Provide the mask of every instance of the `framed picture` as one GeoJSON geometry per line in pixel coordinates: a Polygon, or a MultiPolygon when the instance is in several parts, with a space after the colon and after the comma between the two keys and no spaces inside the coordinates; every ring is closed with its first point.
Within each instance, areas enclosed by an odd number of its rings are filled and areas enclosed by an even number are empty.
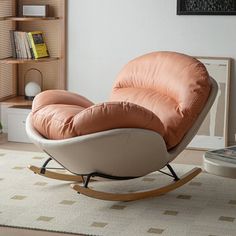
{"type": "Polygon", "coordinates": [[[236,15],[236,0],[177,0],[177,15],[236,15]]]}
{"type": "Polygon", "coordinates": [[[215,79],[218,84],[219,89],[214,103],[207,116],[201,126],[197,134],[188,146],[188,148],[201,149],[207,150],[210,149],[218,149],[226,147],[228,143],[228,117],[229,99],[230,77],[230,72],[231,58],[200,57],[195,57],[199,60],[205,65],[211,77],[215,79]]]}

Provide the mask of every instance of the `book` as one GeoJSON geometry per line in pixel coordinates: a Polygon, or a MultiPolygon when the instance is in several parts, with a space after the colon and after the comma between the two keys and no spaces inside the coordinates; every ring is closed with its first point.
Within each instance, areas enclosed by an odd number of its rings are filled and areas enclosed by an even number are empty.
{"type": "Polygon", "coordinates": [[[14,36],[14,40],[16,49],[16,54],[17,58],[21,58],[20,44],[19,43],[17,31],[15,31],[13,32],[14,36]]]}
{"type": "Polygon", "coordinates": [[[42,31],[35,31],[33,32],[29,32],[28,34],[31,45],[33,50],[34,58],[36,59],[44,57],[48,57],[49,55],[46,44],[44,40],[43,33],[42,31]]]}
{"type": "Polygon", "coordinates": [[[31,58],[34,59],[35,58],[34,55],[32,46],[30,40],[28,33],[26,33],[26,35],[28,43],[30,50],[31,58]]]}
{"type": "Polygon", "coordinates": [[[32,58],[30,49],[27,37],[27,33],[26,32],[22,32],[24,33],[24,38],[23,36],[24,40],[24,43],[27,55],[27,58],[30,59],[32,58]]]}
{"type": "Polygon", "coordinates": [[[207,151],[205,154],[205,157],[208,158],[214,159],[231,163],[236,164],[236,146],[232,146],[222,149],[215,150],[211,151],[207,151]]]}
{"type": "Polygon", "coordinates": [[[21,55],[21,58],[28,58],[27,55],[27,53],[24,41],[24,32],[18,31],[17,32],[19,43],[21,55]]]}
{"type": "Polygon", "coordinates": [[[10,30],[10,37],[12,52],[12,57],[15,58],[17,57],[16,52],[16,47],[14,37],[14,30],[10,30]]]}

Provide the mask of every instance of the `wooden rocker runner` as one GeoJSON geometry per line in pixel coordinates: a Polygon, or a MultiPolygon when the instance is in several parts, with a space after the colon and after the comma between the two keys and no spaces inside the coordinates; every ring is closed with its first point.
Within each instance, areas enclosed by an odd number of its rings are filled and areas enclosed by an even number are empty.
{"type": "MultiPolygon", "coordinates": [[[[87,176],[80,176],[69,174],[64,174],[53,171],[49,171],[47,167],[46,167],[48,163],[53,159],[49,158],[44,164],[41,168],[34,166],[30,165],[28,168],[36,174],[46,177],[59,180],[80,182],[84,184],[83,186],[76,184],[71,184],[71,187],[76,191],[89,197],[95,198],[103,200],[118,201],[130,201],[143,199],[145,198],[158,196],[169,192],[183,185],[188,182],[201,172],[201,168],[194,168],[190,171],[184,175],[179,178],[172,168],[169,164],[167,166],[171,174],[161,171],[160,172],[174,178],[172,183],[160,188],[142,192],[120,194],[112,193],[108,193],[94,190],[89,188],[88,185],[90,182],[95,181],[92,177],[99,177],[116,180],[122,180],[133,179],[130,177],[117,177],[109,176],[97,173],[93,173],[87,176]]],[[[64,169],[62,168],[49,168],[52,169],[64,169]]]]}
{"type": "MultiPolygon", "coordinates": [[[[110,100],[99,104],[95,104],[86,98],[71,92],[59,90],[49,90],[41,93],[34,98],[32,111],[26,122],[26,130],[29,137],[37,146],[72,174],[71,175],[52,171],[46,168],[47,162],[40,168],[31,165],[30,170],[46,177],[63,180],[80,182],[71,186],[73,189],[82,194],[98,199],[120,201],[131,201],[161,195],[173,190],[188,182],[201,172],[201,168],[196,168],[179,178],[170,165],[171,161],[175,159],[186,147],[196,134],[212,105],[215,99],[218,89],[217,83],[209,75],[204,65],[194,58],[183,54],[172,52],[154,52],[135,59],[128,63],[119,74],[113,88],[110,100]],[[115,180],[126,180],[141,177],[156,171],[172,176],[175,180],[168,185],[157,189],[141,192],[121,194],[102,192],[89,188],[89,183],[93,178],[98,177],[115,180]],[[162,171],[165,166],[169,169],[170,174],[162,171]]],[[[112,185],[113,181],[106,182],[112,185]]]]}
{"type": "MultiPolygon", "coordinates": [[[[53,158],[49,158],[44,164],[41,168],[36,166],[30,165],[29,164],[28,168],[35,173],[48,178],[60,180],[67,181],[83,182],[83,178],[80,176],[69,174],[65,174],[54,171],[50,171],[46,166],[52,159],[53,158]]],[[[57,170],[60,168],[49,168],[52,169],[57,170]]]]}
{"type": "Polygon", "coordinates": [[[183,185],[188,182],[201,172],[201,168],[194,168],[179,179],[173,179],[175,180],[171,183],[165,186],[160,188],[142,192],[127,193],[121,194],[114,193],[110,193],[98,191],[91,189],[87,186],[82,186],[78,184],[71,184],[71,187],[76,191],[89,197],[90,197],[103,200],[118,201],[132,201],[162,195],[171,191],[183,185]]]}

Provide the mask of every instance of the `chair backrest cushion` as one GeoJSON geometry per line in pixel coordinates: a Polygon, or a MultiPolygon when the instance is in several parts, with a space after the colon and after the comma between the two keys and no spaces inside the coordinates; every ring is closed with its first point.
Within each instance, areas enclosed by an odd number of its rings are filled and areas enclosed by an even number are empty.
{"type": "Polygon", "coordinates": [[[155,52],[137,58],[128,63],[119,74],[113,88],[110,101],[126,101],[140,105],[153,112],[161,121],[164,126],[164,138],[168,149],[172,148],[178,144],[193,124],[205,105],[211,90],[211,85],[208,72],[203,64],[194,58],[183,54],[172,52],[155,52]]]}

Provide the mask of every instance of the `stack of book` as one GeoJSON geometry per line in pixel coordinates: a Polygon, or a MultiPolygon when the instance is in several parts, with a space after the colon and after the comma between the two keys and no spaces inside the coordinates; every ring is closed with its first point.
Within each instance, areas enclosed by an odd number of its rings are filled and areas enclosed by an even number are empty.
{"type": "Polygon", "coordinates": [[[208,158],[214,159],[231,163],[236,164],[236,146],[232,146],[222,149],[215,150],[211,151],[207,151],[205,154],[205,157],[208,158]]]}
{"type": "Polygon", "coordinates": [[[11,42],[12,48],[12,53],[14,58],[25,59],[36,59],[44,57],[48,57],[49,55],[45,41],[44,42],[43,32],[39,31],[29,32],[15,31],[11,30],[10,33],[11,42]]]}

